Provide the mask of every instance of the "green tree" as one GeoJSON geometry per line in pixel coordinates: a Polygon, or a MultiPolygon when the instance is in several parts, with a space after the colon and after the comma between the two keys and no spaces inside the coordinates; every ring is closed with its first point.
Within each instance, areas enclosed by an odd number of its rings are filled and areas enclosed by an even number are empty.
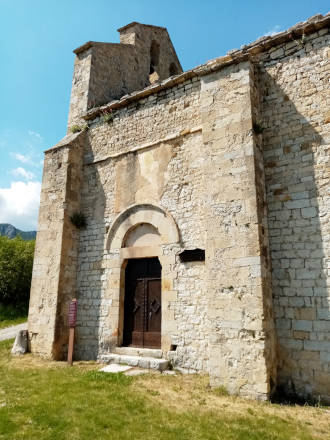
{"type": "Polygon", "coordinates": [[[0,303],[5,304],[9,304],[16,307],[27,307],[29,299],[31,281],[34,250],[35,244],[35,240],[25,241],[20,237],[10,239],[4,236],[0,236],[0,303]]]}

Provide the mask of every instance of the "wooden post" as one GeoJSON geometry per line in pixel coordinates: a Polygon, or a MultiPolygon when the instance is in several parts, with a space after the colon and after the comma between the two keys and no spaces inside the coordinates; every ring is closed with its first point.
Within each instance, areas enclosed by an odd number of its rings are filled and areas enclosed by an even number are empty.
{"type": "Polygon", "coordinates": [[[69,340],[68,353],[68,357],[67,361],[70,366],[74,365],[73,364],[73,356],[74,338],[75,329],[74,327],[70,327],[69,332],[69,340]]]}
{"type": "Polygon", "coordinates": [[[69,306],[69,335],[68,356],[67,361],[70,366],[74,365],[73,364],[73,358],[74,340],[75,328],[76,324],[77,308],[77,300],[73,298],[69,306]]]}

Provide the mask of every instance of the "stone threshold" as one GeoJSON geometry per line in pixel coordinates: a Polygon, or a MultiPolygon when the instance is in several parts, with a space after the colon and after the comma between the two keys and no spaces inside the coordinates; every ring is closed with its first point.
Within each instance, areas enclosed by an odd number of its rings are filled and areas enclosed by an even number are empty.
{"type": "Polygon", "coordinates": [[[132,356],[149,357],[161,359],[163,357],[163,353],[161,349],[144,348],[138,347],[117,347],[113,349],[111,354],[125,355],[132,356]]]}
{"type": "Polygon", "coordinates": [[[146,356],[146,352],[141,355],[134,355],[124,354],[110,353],[105,355],[100,356],[98,360],[101,362],[108,364],[112,364],[127,365],[131,367],[138,367],[144,369],[156,370],[162,372],[169,368],[170,363],[168,360],[157,357],[146,356]]]}

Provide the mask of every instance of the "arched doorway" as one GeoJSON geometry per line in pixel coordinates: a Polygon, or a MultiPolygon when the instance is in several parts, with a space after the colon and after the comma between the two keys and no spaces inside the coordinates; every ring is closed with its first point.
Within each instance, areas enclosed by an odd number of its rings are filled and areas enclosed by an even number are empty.
{"type": "Polygon", "coordinates": [[[129,346],[151,348],[161,348],[161,266],[158,258],[141,258],[139,259],[130,259],[127,264],[125,272],[124,322],[123,333],[123,346],[129,346]]]}
{"type": "MultiPolygon", "coordinates": [[[[175,254],[181,250],[179,230],[172,216],[162,208],[148,203],[129,206],[113,220],[106,239],[107,261],[106,265],[110,268],[105,296],[110,302],[107,318],[103,327],[106,334],[104,345],[116,347],[125,345],[159,348],[167,352],[170,348],[172,343],[172,334],[176,331],[177,323],[174,317],[174,313],[170,308],[170,301],[174,301],[176,297],[176,292],[173,287],[173,280],[175,276],[175,254]],[[159,316],[158,327],[153,331],[154,321],[145,323],[150,313],[146,299],[152,288],[156,289],[158,283],[158,296],[160,300],[160,309],[154,301],[153,308],[159,316]],[[142,283],[148,283],[144,286],[143,295],[144,301],[142,311],[144,317],[142,321],[130,315],[135,308],[133,301],[135,297],[136,288],[142,289],[142,283]],[[132,273],[131,277],[134,281],[129,281],[130,266],[137,266],[137,272],[143,263],[143,261],[158,261],[158,271],[154,272],[144,268],[139,272],[132,273]],[[145,281],[138,283],[138,279],[146,280],[144,278],[155,278],[160,281],[145,281]],[[135,323],[140,326],[135,330],[135,323]],[[132,287],[127,287],[131,283],[132,287]],[[142,332],[142,336],[137,333],[142,332]]],[[[155,312],[152,310],[152,319],[155,312]]]]}

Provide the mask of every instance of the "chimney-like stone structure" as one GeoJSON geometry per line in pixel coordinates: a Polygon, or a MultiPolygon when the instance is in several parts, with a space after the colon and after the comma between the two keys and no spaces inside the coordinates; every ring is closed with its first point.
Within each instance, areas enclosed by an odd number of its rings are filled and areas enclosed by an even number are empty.
{"type": "Polygon", "coordinates": [[[141,90],[151,84],[182,72],[182,68],[171,41],[166,28],[133,22],[117,30],[120,34],[120,43],[103,43],[90,41],[73,51],[76,55],[73,78],[68,123],[68,131],[74,124],[79,124],[81,115],[89,109],[119,99],[126,94],[136,91],[141,90]]]}

